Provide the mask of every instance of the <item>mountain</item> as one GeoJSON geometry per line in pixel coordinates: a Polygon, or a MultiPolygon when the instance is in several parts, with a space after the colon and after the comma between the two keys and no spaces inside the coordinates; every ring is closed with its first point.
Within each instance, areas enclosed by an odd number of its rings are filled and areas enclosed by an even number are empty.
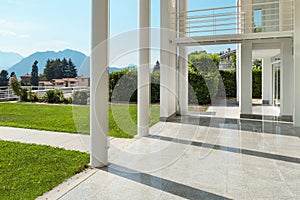
{"type": "Polygon", "coordinates": [[[0,70],[4,69],[6,70],[13,65],[21,61],[23,58],[20,54],[12,52],[1,52],[0,50],[0,70]]]}
{"type": "Polygon", "coordinates": [[[90,63],[89,58],[84,54],[78,51],[67,49],[66,50],[57,52],[51,51],[41,52],[37,52],[23,59],[19,62],[8,69],[9,73],[14,72],[19,76],[26,74],[30,74],[32,69],[32,65],[36,59],[38,61],[39,73],[43,73],[46,63],[48,59],[61,59],[65,58],[68,59],[72,59],[72,61],[76,66],[78,71],[78,75],[90,76],[89,75],[89,67],[90,63]]]}
{"type": "Polygon", "coordinates": [[[109,73],[121,71],[128,68],[131,69],[135,69],[138,67],[136,65],[132,64],[129,65],[121,68],[115,67],[109,67],[109,73]]]}

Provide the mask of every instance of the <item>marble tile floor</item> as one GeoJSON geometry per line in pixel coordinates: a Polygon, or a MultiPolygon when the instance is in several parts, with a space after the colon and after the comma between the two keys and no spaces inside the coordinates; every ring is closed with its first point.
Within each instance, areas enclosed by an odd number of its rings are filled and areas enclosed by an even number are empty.
{"type": "MultiPolygon", "coordinates": [[[[149,137],[129,139],[110,139],[109,158],[110,165],[101,169],[95,169],[86,177],[78,180],[69,189],[57,196],[57,190],[53,190],[39,199],[44,199],[54,197],[58,199],[300,199],[300,130],[293,127],[292,123],[269,122],[258,120],[232,119],[189,116],[179,116],[167,122],[161,122],[153,126],[149,137]]],[[[28,132],[21,137],[23,129],[13,129],[0,127],[0,139],[46,144],[46,140],[41,137],[34,137],[34,134],[43,134],[47,132],[28,132]],[[16,133],[9,138],[3,131],[9,131],[16,133]]],[[[77,135],[70,137],[61,133],[57,138],[57,146],[73,149],[77,145],[83,151],[89,151],[89,136],[82,137],[77,135]],[[73,142],[73,147],[67,146],[73,142]]],[[[50,142],[52,133],[48,134],[46,139],[50,142]]],[[[53,140],[51,145],[55,145],[53,140]]]]}

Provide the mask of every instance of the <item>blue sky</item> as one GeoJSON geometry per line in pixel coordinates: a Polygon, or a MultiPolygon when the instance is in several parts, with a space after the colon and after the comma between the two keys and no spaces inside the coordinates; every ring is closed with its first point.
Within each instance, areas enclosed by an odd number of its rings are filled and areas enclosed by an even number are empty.
{"type": "MultiPolygon", "coordinates": [[[[54,50],[56,51],[68,48],[81,51],[88,55],[90,52],[90,12],[91,0],[0,0],[0,51],[11,52],[17,52],[24,56],[27,56],[37,51],[54,50]]],[[[138,0],[111,0],[111,35],[114,36],[127,31],[133,30],[137,28],[138,0]]],[[[212,0],[208,1],[202,0],[189,0],[189,9],[198,9],[234,5],[236,0],[212,0]]],[[[159,27],[159,0],[152,0],[152,26],[159,27]]],[[[218,47],[204,47],[210,52],[218,51],[225,47],[218,47]]]]}

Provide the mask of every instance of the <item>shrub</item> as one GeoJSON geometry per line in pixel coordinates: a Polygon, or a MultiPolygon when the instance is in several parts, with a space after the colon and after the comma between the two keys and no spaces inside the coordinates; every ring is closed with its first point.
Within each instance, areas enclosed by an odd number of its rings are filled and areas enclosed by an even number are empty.
{"type": "Polygon", "coordinates": [[[16,75],[13,75],[10,79],[10,86],[14,92],[16,96],[20,96],[21,94],[21,87],[20,83],[17,78],[16,75]]]}
{"type": "Polygon", "coordinates": [[[71,97],[67,98],[64,98],[63,101],[64,104],[72,104],[73,101],[71,97]]]}
{"type": "Polygon", "coordinates": [[[88,100],[90,95],[88,91],[75,91],[73,95],[73,100],[71,97],[71,104],[73,101],[73,104],[82,105],[86,105],[88,104],[88,100]]]}
{"type": "Polygon", "coordinates": [[[30,92],[29,95],[29,100],[32,102],[38,102],[39,100],[39,98],[37,94],[35,93],[30,92]]]}
{"type": "Polygon", "coordinates": [[[152,103],[156,103],[160,101],[160,75],[159,71],[156,71],[151,74],[151,101],[152,103]]]}
{"type": "Polygon", "coordinates": [[[261,98],[262,96],[262,69],[258,68],[253,68],[252,73],[252,97],[255,98],[261,98]]]}
{"type": "Polygon", "coordinates": [[[20,100],[24,102],[28,102],[29,100],[28,96],[30,95],[28,94],[29,92],[27,88],[21,88],[20,91],[20,100]]]}
{"type": "Polygon", "coordinates": [[[221,70],[220,73],[221,77],[219,81],[219,87],[218,96],[223,96],[223,98],[226,94],[226,97],[236,97],[237,89],[236,72],[235,70],[221,70]],[[224,86],[224,90],[223,88],[224,86]]]}
{"type": "Polygon", "coordinates": [[[132,102],[137,102],[137,70],[135,69],[125,69],[119,72],[114,72],[110,74],[110,99],[111,101],[132,102]]]}
{"type": "Polygon", "coordinates": [[[62,91],[58,90],[48,90],[46,93],[45,97],[45,101],[48,103],[58,103],[63,102],[64,98],[62,91]]]}
{"type": "Polygon", "coordinates": [[[205,104],[209,104],[216,96],[218,92],[219,84],[219,73],[218,66],[216,66],[214,62],[208,54],[204,53],[199,53],[201,54],[196,54],[190,55],[189,60],[190,64],[189,77],[189,85],[190,83],[189,92],[189,103],[205,104]]]}

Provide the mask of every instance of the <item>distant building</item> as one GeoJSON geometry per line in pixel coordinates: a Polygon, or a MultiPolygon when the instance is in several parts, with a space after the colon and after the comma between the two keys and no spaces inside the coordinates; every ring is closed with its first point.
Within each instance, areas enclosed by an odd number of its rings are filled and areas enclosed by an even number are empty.
{"type": "Polygon", "coordinates": [[[220,55],[219,71],[220,70],[235,70],[235,65],[236,59],[235,61],[236,55],[236,50],[232,50],[229,48],[228,47],[227,52],[226,52],[220,55]]]}
{"type": "Polygon", "coordinates": [[[28,74],[24,75],[20,77],[21,79],[22,86],[23,85],[30,85],[31,74],[28,74]]]}
{"type": "Polygon", "coordinates": [[[88,77],[83,76],[79,76],[76,78],[78,82],[77,81],[79,87],[80,86],[90,87],[90,78],[88,77]]]}
{"type": "Polygon", "coordinates": [[[90,85],[90,79],[89,77],[79,76],[80,77],[72,78],[67,78],[57,79],[53,79],[49,81],[39,81],[39,86],[46,86],[63,87],[79,87],[77,86],[89,87],[90,85]]]}
{"type": "Polygon", "coordinates": [[[49,81],[39,81],[39,86],[53,86],[53,84],[49,81]]]}

